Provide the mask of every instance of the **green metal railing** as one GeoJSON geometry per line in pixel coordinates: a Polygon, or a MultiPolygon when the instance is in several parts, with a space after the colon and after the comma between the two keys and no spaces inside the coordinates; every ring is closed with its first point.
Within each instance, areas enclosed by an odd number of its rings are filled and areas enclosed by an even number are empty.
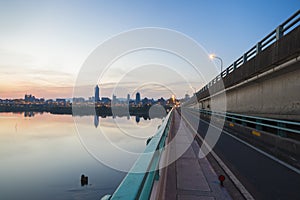
{"type": "Polygon", "coordinates": [[[200,112],[201,114],[210,115],[215,115],[213,116],[224,118],[233,122],[238,122],[243,125],[247,126],[250,124],[254,126],[257,130],[262,130],[266,128],[270,128],[276,131],[277,134],[281,136],[287,137],[286,133],[290,133],[298,135],[300,135],[300,122],[291,121],[275,119],[262,117],[252,116],[239,114],[235,113],[225,112],[218,112],[207,110],[201,109],[197,109],[196,113],[197,112],[200,112]]]}
{"type": "Polygon", "coordinates": [[[159,176],[158,171],[160,158],[165,145],[166,138],[168,134],[170,127],[173,110],[173,108],[166,117],[154,136],[151,139],[147,145],[145,150],[140,156],[135,163],[116,190],[112,195],[106,195],[100,199],[103,200],[113,200],[120,199],[124,200],[145,199],[149,199],[151,195],[153,185],[155,180],[158,180],[159,176]]]}

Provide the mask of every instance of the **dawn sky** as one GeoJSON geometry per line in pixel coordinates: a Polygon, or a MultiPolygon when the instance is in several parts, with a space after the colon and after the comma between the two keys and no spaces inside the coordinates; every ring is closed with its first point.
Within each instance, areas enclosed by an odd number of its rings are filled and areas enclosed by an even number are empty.
{"type": "MultiPolygon", "coordinates": [[[[52,98],[59,97],[72,97],[73,86],[81,66],[91,52],[104,41],[121,32],[136,28],[149,27],[161,27],[176,30],[192,38],[204,48],[207,53],[214,53],[223,58],[225,68],[226,67],[300,8],[300,0],[275,0],[265,1],[261,0],[241,1],[236,0],[216,1],[103,1],[16,1],[0,1],[0,98],[22,98],[25,93],[30,93],[38,97],[52,98]]],[[[183,96],[187,89],[178,87],[178,96],[183,96]]],[[[144,96],[150,95],[156,98],[162,94],[156,94],[145,91],[144,96]]],[[[104,90],[104,95],[110,96],[108,85],[104,90]]],[[[194,84],[193,87],[200,89],[201,85],[194,84]]],[[[190,95],[193,91],[187,91],[190,95]]],[[[216,62],[217,68],[220,64],[216,62]]]]}

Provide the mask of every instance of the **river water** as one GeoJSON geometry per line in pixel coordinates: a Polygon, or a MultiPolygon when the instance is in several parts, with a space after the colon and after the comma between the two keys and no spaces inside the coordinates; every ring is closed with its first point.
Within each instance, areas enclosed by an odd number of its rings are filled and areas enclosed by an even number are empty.
{"type": "Polygon", "coordinates": [[[31,115],[33,114],[15,113],[0,113],[0,199],[6,200],[21,199],[65,200],[70,199],[100,199],[103,195],[112,193],[120,183],[126,174],[126,170],[130,168],[138,156],[145,148],[147,139],[154,134],[159,124],[161,124],[161,119],[146,120],[142,118],[130,117],[118,117],[114,118],[110,117],[103,118],[95,116],[81,116],[73,117],[70,115],[53,115],[46,113],[31,115]],[[80,177],[83,174],[89,177],[88,185],[81,186],[80,177]]]}

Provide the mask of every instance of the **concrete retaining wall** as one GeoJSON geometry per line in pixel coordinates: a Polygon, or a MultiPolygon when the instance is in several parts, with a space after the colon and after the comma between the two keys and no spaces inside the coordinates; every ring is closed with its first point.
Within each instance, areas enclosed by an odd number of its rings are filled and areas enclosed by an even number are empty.
{"type": "MultiPolygon", "coordinates": [[[[222,79],[223,81],[226,91],[227,111],[237,113],[281,119],[300,121],[300,47],[300,27],[299,27],[269,47],[252,59],[222,79]],[[273,70],[282,65],[286,65],[281,70],[273,70]],[[260,78],[255,78],[266,72],[271,72],[260,78]],[[246,81],[250,79],[253,81],[248,82],[246,81]],[[294,62],[291,64],[287,64],[292,61],[294,62]]],[[[202,108],[209,109],[214,104],[210,101],[221,102],[220,95],[215,95],[222,90],[221,83],[217,82],[208,90],[197,94],[199,101],[202,105],[202,108]]]]}

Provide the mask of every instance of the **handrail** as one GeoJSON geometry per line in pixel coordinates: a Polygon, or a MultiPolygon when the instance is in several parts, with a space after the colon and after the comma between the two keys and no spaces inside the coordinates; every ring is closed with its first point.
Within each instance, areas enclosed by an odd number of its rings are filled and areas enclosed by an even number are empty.
{"type": "Polygon", "coordinates": [[[278,130],[291,132],[293,133],[300,134],[300,122],[288,121],[284,120],[280,120],[268,118],[251,116],[227,112],[217,112],[208,110],[200,109],[196,109],[201,113],[203,113],[211,115],[211,114],[222,117],[236,120],[240,120],[238,121],[249,123],[266,127],[273,128],[278,130]],[[286,128],[287,125],[291,125],[299,127],[299,130],[296,129],[286,128]],[[262,121],[266,121],[274,123],[281,124],[281,126],[272,125],[272,124],[263,123],[262,121]],[[257,121],[252,121],[248,119],[253,119],[257,121]]]}
{"type": "Polygon", "coordinates": [[[140,199],[149,199],[151,194],[152,189],[157,173],[160,157],[163,150],[168,132],[170,128],[170,123],[172,116],[173,108],[166,117],[154,136],[152,137],[150,141],[147,145],[144,151],[137,160],[131,169],[120,184],[116,190],[112,195],[105,195],[101,200],[111,200],[120,199],[125,200],[140,199]]]}
{"type": "Polygon", "coordinates": [[[254,57],[259,53],[277,41],[289,32],[293,30],[300,25],[300,10],[299,10],[294,13],[294,14],[281,24],[274,30],[271,32],[260,41],[254,46],[251,48],[240,57],[236,60],[224,70],[215,78],[202,88],[200,89],[199,93],[203,92],[216,83],[218,79],[219,75],[221,78],[225,77],[232,72],[237,68],[248,61],[254,57]],[[298,24],[297,26],[293,28],[296,24],[298,24]]]}

